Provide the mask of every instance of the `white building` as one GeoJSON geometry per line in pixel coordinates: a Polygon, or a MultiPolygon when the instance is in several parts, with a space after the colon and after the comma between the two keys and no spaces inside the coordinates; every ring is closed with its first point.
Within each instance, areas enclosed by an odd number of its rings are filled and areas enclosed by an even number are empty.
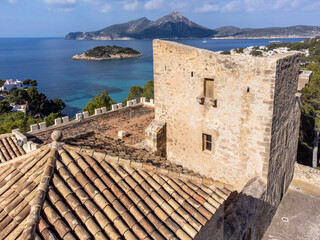
{"type": "Polygon", "coordinates": [[[7,80],[6,80],[2,87],[1,86],[0,91],[3,91],[10,92],[15,89],[23,89],[24,87],[24,86],[23,82],[22,82],[18,80],[14,81],[11,79],[7,80]]]}

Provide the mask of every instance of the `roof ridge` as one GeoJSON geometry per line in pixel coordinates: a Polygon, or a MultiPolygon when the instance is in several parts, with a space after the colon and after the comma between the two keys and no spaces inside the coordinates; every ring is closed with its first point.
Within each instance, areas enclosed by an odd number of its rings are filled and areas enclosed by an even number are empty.
{"type": "Polygon", "coordinates": [[[57,158],[57,149],[53,148],[52,148],[49,153],[48,160],[45,167],[44,172],[42,176],[39,184],[36,191],[36,195],[34,199],[32,200],[31,204],[30,213],[29,215],[20,239],[24,239],[29,240],[34,239],[35,230],[36,224],[37,224],[39,220],[40,214],[50,182],[54,172],[57,158]]]}
{"type": "Polygon", "coordinates": [[[65,143],[64,148],[70,150],[81,152],[88,154],[90,157],[94,157],[101,160],[106,160],[110,162],[116,163],[120,165],[128,165],[136,169],[140,169],[151,172],[164,175],[172,178],[183,179],[193,182],[203,184],[210,185],[214,185],[218,187],[223,187],[233,191],[234,186],[215,180],[210,177],[207,177],[197,173],[194,175],[184,173],[180,173],[172,170],[159,167],[149,163],[132,161],[129,159],[125,159],[118,156],[113,156],[109,155],[103,150],[98,151],[95,149],[90,149],[74,146],[65,143]]]}
{"type": "Polygon", "coordinates": [[[6,134],[1,134],[0,136],[0,140],[1,139],[13,136],[15,136],[11,133],[4,133],[6,134]]]}

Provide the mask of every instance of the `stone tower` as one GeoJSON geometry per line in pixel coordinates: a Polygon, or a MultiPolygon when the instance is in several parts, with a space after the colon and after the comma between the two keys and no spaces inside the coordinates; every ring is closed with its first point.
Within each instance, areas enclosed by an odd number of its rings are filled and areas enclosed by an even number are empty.
{"type": "Polygon", "coordinates": [[[235,186],[240,190],[251,178],[260,177],[267,185],[266,201],[276,206],[280,201],[284,192],[292,180],[297,151],[300,117],[299,98],[297,91],[299,76],[299,53],[280,54],[268,57],[238,56],[223,55],[210,51],[196,48],[168,41],[153,40],[154,60],[155,116],[155,122],[165,123],[166,135],[166,152],[168,160],[177,163],[211,177],[216,180],[226,182],[235,186]]]}

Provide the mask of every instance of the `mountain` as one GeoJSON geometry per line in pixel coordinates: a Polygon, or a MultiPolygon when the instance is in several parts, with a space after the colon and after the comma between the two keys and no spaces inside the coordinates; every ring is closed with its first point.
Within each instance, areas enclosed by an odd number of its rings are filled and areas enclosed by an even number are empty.
{"type": "Polygon", "coordinates": [[[316,26],[302,26],[282,27],[260,28],[238,28],[233,26],[229,26],[213,29],[209,29],[195,23],[183,16],[178,12],[174,12],[155,21],[148,20],[147,18],[142,18],[121,24],[116,24],[98,31],[90,32],[72,32],[64,37],[68,40],[104,40],[127,39],[138,39],[171,38],[251,38],[292,38],[297,37],[306,38],[320,35],[320,27],[316,26]]]}
{"type": "Polygon", "coordinates": [[[257,28],[239,28],[232,26],[228,26],[215,29],[218,33],[214,37],[219,38],[217,37],[240,38],[275,38],[306,37],[306,38],[318,36],[320,35],[320,27],[316,26],[309,26],[297,25],[299,26],[283,27],[257,28]]]}
{"type": "Polygon", "coordinates": [[[195,23],[184,17],[178,12],[174,12],[170,14],[159,19],[155,21],[151,21],[146,18],[142,18],[125,23],[113,25],[109,27],[103,29],[99,31],[91,32],[75,32],[69,33],[66,37],[69,41],[70,39],[81,40],[101,40],[124,39],[142,39],[165,38],[201,38],[212,37],[216,32],[216,31],[206,28],[195,23]]]}

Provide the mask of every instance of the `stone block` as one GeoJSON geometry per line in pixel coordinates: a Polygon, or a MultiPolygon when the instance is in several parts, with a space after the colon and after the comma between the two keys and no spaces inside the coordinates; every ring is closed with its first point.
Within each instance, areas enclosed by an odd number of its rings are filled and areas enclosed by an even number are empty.
{"type": "Polygon", "coordinates": [[[122,103],[118,103],[117,105],[118,109],[121,109],[122,107],[122,103]]]}
{"type": "Polygon", "coordinates": [[[128,100],[130,101],[127,101],[127,106],[131,107],[132,105],[132,100],[128,100]]]}
{"type": "Polygon", "coordinates": [[[62,119],[61,118],[57,118],[56,120],[55,118],[55,125],[57,126],[62,124],[62,119]]]}
{"type": "Polygon", "coordinates": [[[31,132],[35,132],[39,130],[38,125],[39,124],[34,124],[30,126],[30,130],[31,132]]]}
{"type": "Polygon", "coordinates": [[[140,100],[141,103],[145,103],[146,102],[146,98],[145,97],[141,97],[140,100]]]}
{"type": "Polygon", "coordinates": [[[65,124],[69,122],[69,117],[67,116],[63,117],[62,116],[62,120],[63,124],[65,124]]]}
{"type": "Polygon", "coordinates": [[[102,114],[107,112],[107,111],[106,107],[102,107],[101,110],[101,112],[102,114]]]}
{"type": "Polygon", "coordinates": [[[97,108],[99,109],[95,109],[95,115],[97,115],[101,114],[101,108],[97,108]]]}
{"type": "Polygon", "coordinates": [[[121,140],[122,139],[128,135],[129,134],[125,131],[121,130],[122,131],[118,131],[118,136],[121,140]]]}
{"type": "Polygon", "coordinates": [[[150,99],[150,104],[154,105],[154,99],[150,99]]]}
{"type": "Polygon", "coordinates": [[[137,99],[133,99],[132,102],[132,104],[134,107],[137,103],[137,99]]]}
{"type": "Polygon", "coordinates": [[[113,104],[112,106],[112,110],[117,110],[118,109],[118,105],[117,104],[113,104]]]}
{"type": "Polygon", "coordinates": [[[81,113],[77,113],[76,116],[76,120],[82,120],[83,118],[83,114],[81,113]]]}
{"type": "Polygon", "coordinates": [[[40,122],[42,123],[39,123],[40,130],[46,130],[46,123],[44,122],[40,122]]]}
{"type": "Polygon", "coordinates": [[[83,113],[84,120],[85,119],[89,117],[89,115],[88,111],[84,112],[83,113]]]}

